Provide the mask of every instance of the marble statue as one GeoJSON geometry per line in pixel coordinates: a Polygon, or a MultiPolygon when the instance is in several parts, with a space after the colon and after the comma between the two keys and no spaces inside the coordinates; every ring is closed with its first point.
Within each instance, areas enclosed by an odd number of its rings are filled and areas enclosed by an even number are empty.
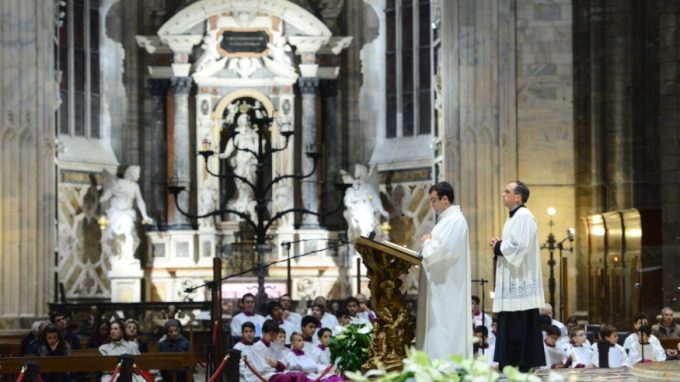
{"type": "Polygon", "coordinates": [[[194,65],[194,72],[196,77],[209,77],[220,71],[227,64],[227,57],[221,57],[217,49],[218,44],[222,41],[222,36],[218,37],[216,32],[207,32],[203,39],[203,43],[201,47],[203,51],[202,55],[197,59],[194,65]]]}
{"type": "MultiPolygon", "coordinates": [[[[198,215],[204,215],[210,213],[216,210],[218,201],[218,193],[214,188],[210,187],[206,187],[199,191],[198,200],[198,215]]],[[[198,219],[199,227],[202,228],[213,228],[215,224],[215,216],[209,216],[209,217],[198,219]]]]}
{"type": "Polygon", "coordinates": [[[106,170],[103,171],[102,179],[103,191],[100,202],[108,220],[108,225],[104,233],[105,240],[117,240],[116,236],[123,236],[118,246],[113,245],[110,252],[116,259],[125,260],[133,260],[135,250],[139,243],[136,231],[135,223],[137,219],[135,204],[143,219],[142,224],[151,224],[154,220],[147,215],[146,206],[137,183],[140,175],[140,166],[132,165],[127,168],[124,174],[124,178],[117,178],[106,170]]]}
{"type": "MultiPolygon", "coordinates": [[[[285,184],[281,184],[277,186],[274,192],[272,206],[273,214],[287,210],[293,208],[293,202],[291,197],[292,193],[292,189],[285,184]]],[[[281,217],[278,221],[280,226],[289,226],[293,224],[293,214],[289,213],[281,217]]]]}
{"type": "Polygon", "coordinates": [[[352,185],[345,193],[343,201],[346,209],[343,215],[348,223],[348,238],[351,242],[355,240],[360,236],[367,236],[376,229],[376,233],[380,234],[376,228],[380,223],[380,216],[387,218],[389,215],[382,205],[378,189],[378,181],[377,172],[374,166],[370,173],[367,166],[356,163],[353,177],[343,170],[340,171],[345,181],[351,181],[352,185]]]}
{"type": "MultiPolygon", "coordinates": [[[[256,173],[257,159],[252,153],[241,149],[248,149],[254,152],[258,152],[258,134],[251,125],[249,114],[241,113],[236,119],[236,125],[235,129],[237,133],[234,138],[229,140],[223,152],[219,154],[219,159],[229,158],[229,164],[233,170],[234,174],[246,179],[254,185],[256,182],[256,173]]],[[[235,183],[237,190],[237,195],[228,202],[228,208],[242,212],[249,213],[252,218],[256,219],[254,193],[251,187],[244,182],[237,179],[235,183]]]]}
{"type": "Polygon", "coordinates": [[[286,41],[286,37],[281,36],[274,37],[274,38],[272,43],[268,43],[268,57],[262,57],[266,68],[276,76],[291,78],[297,78],[298,76],[295,70],[291,56],[292,49],[286,41]]]}

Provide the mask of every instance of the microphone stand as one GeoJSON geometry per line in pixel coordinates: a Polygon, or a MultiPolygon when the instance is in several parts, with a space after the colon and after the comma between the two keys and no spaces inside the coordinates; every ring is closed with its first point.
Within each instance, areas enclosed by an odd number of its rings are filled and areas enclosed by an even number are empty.
{"type": "MultiPolygon", "coordinates": [[[[488,329],[487,330],[487,342],[490,331],[490,328],[487,327],[485,317],[486,317],[485,308],[485,289],[484,285],[489,282],[489,280],[482,278],[478,279],[470,280],[474,283],[477,283],[481,285],[482,293],[481,303],[482,303],[481,311],[481,315],[482,325],[483,326],[488,329]]],[[[484,354],[485,350],[482,346],[482,354],[484,354]]]]}

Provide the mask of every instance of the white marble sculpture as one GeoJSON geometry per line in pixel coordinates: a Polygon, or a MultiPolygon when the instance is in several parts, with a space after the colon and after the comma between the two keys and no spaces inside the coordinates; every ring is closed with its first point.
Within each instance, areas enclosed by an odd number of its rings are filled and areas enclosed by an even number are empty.
{"type": "Polygon", "coordinates": [[[208,31],[203,39],[203,43],[201,47],[203,51],[202,55],[197,59],[194,65],[194,77],[209,77],[220,71],[227,64],[227,58],[220,55],[217,49],[218,44],[222,41],[222,36],[218,37],[216,31],[208,31]]]}
{"type": "Polygon", "coordinates": [[[104,233],[103,241],[109,255],[113,255],[113,260],[134,260],[134,253],[139,243],[135,225],[137,218],[136,206],[143,218],[142,223],[151,224],[152,220],[147,214],[146,205],[143,199],[137,182],[140,175],[140,166],[132,165],[127,168],[123,178],[118,178],[106,170],[103,171],[102,179],[103,191],[100,202],[108,220],[108,225],[104,233]]]}
{"type": "MultiPolygon", "coordinates": [[[[249,114],[242,113],[237,117],[235,129],[238,133],[233,139],[229,140],[223,152],[219,154],[220,159],[229,158],[229,163],[235,174],[246,179],[254,185],[256,181],[256,174],[257,158],[251,153],[244,150],[236,150],[237,146],[240,149],[248,149],[254,152],[258,152],[258,134],[251,125],[249,114]]],[[[235,185],[237,189],[237,195],[228,202],[228,208],[237,211],[249,213],[252,218],[256,219],[254,194],[252,188],[244,182],[235,179],[235,185]]]]}
{"type": "Polygon", "coordinates": [[[344,216],[348,224],[348,237],[350,241],[356,240],[360,236],[369,236],[370,233],[375,230],[377,234],[380,234],[376,228],[380,225],[380,216],[387,218],[389,215],[382,205],[378,189],[379,183],[376,169],[373,167],[370,172],[367,166],[360,164],[356,164],[353,178],[348,172],[342,170],[340,171],[346,183],[351,181],[352,185],[345,193],[343,201],[346,208],[344,216]]]}
{"type": "MultiPolygon", "coordinates": [[[[198,215],[205,215],[212,212],[216,210],[218,201],[218,194],[216,190],[212,187],[203,188],[199,193],[198,200],[198,215]]],[[[213,228],[215,224],[215,216],[209,216],[209,217],[198,219],[199,225],[200,228],[205,229],[213,228]]]]}
{"type": "Polygon", "coordinates": [[[292,49],[286,41],[286,38],[282,36],[275,36],[272,43],[268,43],[268,53],[269,57],[262,57],[266,68],[272,72],[276,76],[291,78],[297,78],[298,76],[295,70],[291,56],[292,49]]]}
{"type": "MultiPolygon", "coordinates": [[[[277,186],[274,192],[273,199],[273,213],[275,214],[293,208],[293,201],[291,197],[292,193],[292,189],[285,184],[281,184],[277,186]]],[[[293,215],[294,214],[290,213],[283,216],[279,219],[279,226],[291,226],[293,223],[293,215]]]]}

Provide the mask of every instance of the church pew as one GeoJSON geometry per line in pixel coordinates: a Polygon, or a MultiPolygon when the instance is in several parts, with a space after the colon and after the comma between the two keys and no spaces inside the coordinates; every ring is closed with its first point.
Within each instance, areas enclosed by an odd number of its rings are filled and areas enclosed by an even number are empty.
{"type": "MultiPolygon", "coordinates": [[[[94,349],[78,350],[73,356],[61,357],[8,357],[0,358],[0,375],[18,375],[23,364],[28,361],[33,361],[39,364],[41,374],[46,373],[85,372],[91,373],[96,372],[110,372],[117,366],[118,356],[102,356],[97,353],[91,353],[94,349]]],[[[195,361],[192,353],[149,353],[133,357],[135,363],[140,369],[149,370],[185,370],[188,382],[193,382],[193,368],[195,361]]]]}

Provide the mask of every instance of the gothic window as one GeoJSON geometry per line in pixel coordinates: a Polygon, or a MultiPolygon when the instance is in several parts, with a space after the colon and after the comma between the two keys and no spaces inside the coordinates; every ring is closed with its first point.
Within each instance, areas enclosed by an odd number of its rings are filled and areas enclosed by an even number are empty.
{"type": "Polygon", "coordinates": [[[386,132],[387,138],[406,137],[423,134],[429,134],[431,130],[431,39],[430,0],[387,0],[385,9],[386,23],[386,132]]]}
{"type": "Polygon", "coordinates": [[[100,126],[99,121],[100,101],[99,44],[99,29],[100,25],[99,8],[99,0],[64,0],[60,6],[60,12],[65,12],[64,22],[59,31],[58,68],[61,72],[60,93],[61,103],[59,111],[59,128],[60,134],[93,138],[100,138],[100,126]]]}

